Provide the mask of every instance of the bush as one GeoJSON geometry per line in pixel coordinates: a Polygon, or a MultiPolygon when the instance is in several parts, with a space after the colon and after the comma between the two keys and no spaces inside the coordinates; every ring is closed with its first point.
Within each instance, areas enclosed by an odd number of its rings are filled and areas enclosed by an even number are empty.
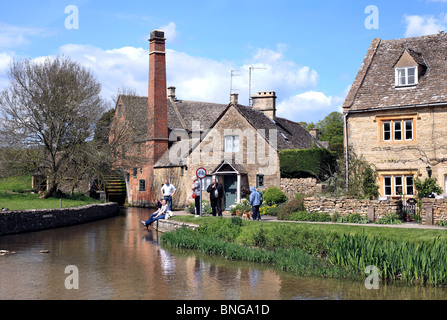
{"type": "Polygon", "coordinates": [[[391,212],[387,214],[386,215],[375,222],[377,224],[400,224],[402,223],[397,213],[393,213],[391,212]]]}
{"type": "Polygon", "coordinates": [[[311,149],[307,149],[285,150],[280,152],[279,156],[281,176],[287,178],[300,178],[315,177],[321,179],[323,179],[326,174],[335,170],[336,162],[336,153],[323,148],[315,148],[311,149]]]}
{"type": "Polygon", "coordinates": [[[336,220],[336,222],[341,223],[352,223],[365,224],[369,223],[369,219],[366,217],[362,216],[358,213],[353,213],[355,214],[350,214],[342,216],[338,216],[340,217],[336,220]]]}
{"type": "Polygon", "coordinates": [[[264,203],[265,203],[270,206],[277,204],[283,203],[287,201],[287,197],[283,191],[276,187],[269,187],[264,191],[262,195],[264,203]]]}
{"type": "Polygon", "coordinates": [[[442,189],[437,183],[437,179],[435,178],[427,178],[422,182],[421,180],[417,179],[415,181],[415,185],[416,189],[418,192],[418,196],[420,199],[428,196],[432,194],[433,193],[442,194],[442,189]]]}
{"type": "Polygon", "coordinates": [[[330,222],[331,218],[329,214],[327,213],[310,212],[304,211],[298,211],[300,212],[295,212],[291,214],[287,217],[287,220],[294,221],[303,221],[322,222],[330,222]]]}
{"type": "Polygon", "coordinates": [[[304,202],[304,198],[297,198],[291,200],[285,204],[279,207],[278,213],[277,218],[278,216],[278,220],[288,220],[289,215],[290,215],[295,212],[301,211],[305,211],[304,202]]]}

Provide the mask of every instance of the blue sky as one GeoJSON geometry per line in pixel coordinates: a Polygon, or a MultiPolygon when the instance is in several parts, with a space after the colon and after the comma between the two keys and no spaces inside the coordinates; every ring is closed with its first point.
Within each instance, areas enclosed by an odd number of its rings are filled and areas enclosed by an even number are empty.
{"type": "Polygon", "coordinates": [[[231,70],[238,70],[232,81],[232,91],[239,93],[241,104],[248,104],[248,70],[250,66],[256,67],[252,75],[252,91],[277,91],[278,114],[296,121],[317,122],[333,111],[339,111],[373,38],[391,39],[430,34],[447,29],[447,0],[365,1],[291,1],[279,0],[273,1],[235,0],[203,1],[102,1],[88,0],[76,1],[26,0],[8,1],[0,0],[0,89],[7,87],[9,64],[15,59],[29,58],[38,60],[44,57],[62,55],[69,56],[91,69],[102,84],[104,97],[110,98],[121,88],[132,88],[140,95],[147,95],[148,51],[148,36],[153,29],[164,29],[167,40],[167,69],[168,85],[177,86],[177,97],[181,99],[225,103],[229,102],[231,70]],[[72,4],[79,10],[79,29],[66,29],[65,22],[70,16],[64,9],[72,4]],[[373,12],[364,10],[371,4],[377,8],[378,29],[366,28],[365,23],[373,12]]]}

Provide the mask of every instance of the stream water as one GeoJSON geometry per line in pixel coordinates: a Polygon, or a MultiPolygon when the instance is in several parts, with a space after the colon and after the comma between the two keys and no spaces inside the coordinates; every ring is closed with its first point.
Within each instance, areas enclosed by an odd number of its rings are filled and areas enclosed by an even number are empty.
{"type": "Polygon", "coordinates": [[[139,222],[148,217],[152,210],[137,208],[124,208],[120,216],[100,221],[64,228],[0,237],[0,250],[8,250],[15,253],[0,255],[0,299],[41,300],[82,300],[86,299],[99,300],[138,300],[142,299],[159,300],[307,300],[315,300],[359,300],[434,300],[447,299],[447,288],[388,286],[380,285],[378,290],[366,289],[364,283],[341,280],[298,277],[284,272],[280,272],[261,264],[229,261],[222,258],[212,257],[190,252],[169,250],[159,245],[159,233],[146,230],[139,222]]]}

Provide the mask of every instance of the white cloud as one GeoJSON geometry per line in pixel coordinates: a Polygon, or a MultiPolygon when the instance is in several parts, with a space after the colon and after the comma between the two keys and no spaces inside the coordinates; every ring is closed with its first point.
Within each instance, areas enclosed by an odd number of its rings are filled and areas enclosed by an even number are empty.
{"type": "Polygon", "coordinates": [[[413,37],[433,34],[437,34],[439,31],[443,31],[447,30],[447,14],[441,14],[437,17],[430,15],[418,16],[420,15],[408,15],[404,16],[404,20],[406,25],[405,37],[413,37]]]}
{"type": "Polygon", "coordinates": [[[41,28],[34,28],[20,27],[0,22],[0,48],[12,48],[21,46],[26,45],[30,43],[29,37],[38,35],[39,36],[43,36],[49,34],[49,31],[41,28]]]}
{"type": "Polygon", "coordinates": [[[341,107],[349,91],[350,87],[349,85],[340,96],[328,96],[322,92],[314,91],[308,91],[291,97],[284,100],[277,105],[277,112],[278,116],[282,117],[298,122],[302,121],[309,122],[313,121],[314,122],[321,120],[330,113],[335,111],[342,112],[342,108],[341,107]]]}

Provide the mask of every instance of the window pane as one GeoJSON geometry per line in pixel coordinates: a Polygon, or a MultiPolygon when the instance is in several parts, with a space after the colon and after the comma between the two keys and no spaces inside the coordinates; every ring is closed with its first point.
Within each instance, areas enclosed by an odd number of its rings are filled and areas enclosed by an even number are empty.
{"type": "Polygon", "coordinates": [[[388,196],[392,195],[391,178],[392,177],[384,177],[384,195],[388,196]]]}
{"type": "Polygon", "coordinates": [[[239,152],[239,136],[233,136],[233,152],[239,152]]]}
{"type": "Polygon", "coordinates": [[[391,123],[389,122],[383,122],[383,139],[384,141],[388,141],[391,140],[391,123]]]}
{"type": "Polygon", "coordinates": [[[399,121],[395,122],[394,123],[394,140],[402,140],[402,123],[399,121]]]}
{"type": "Polygon", "coordinates": [[[398,69],[398,85],[406,85],[406,69],[398,69]]]}
{"type": "Polygon", "coordinates": [[[232,136],[225,136],[225,152],[231,152],[232,150],[232,136]]]}
{"type": "Polygon", "coordinates": [[[409,85],[414,84],[416,83],[415,79],[416,79],[415,71],[416,73],[416,68],[412,67],[414,68],[408,68],[407,71],[407,84],[409,85]]]}
{"type": "Polygon", "coordinates": [[[401,176],[396,176],[394,180],[395,184],[395,195],[402,195],[403,193],[403,188],[402,184],[403,180],[401,176]]]}
{"type": "Polygon", "coordinates": [[[411,176],[406,176],[406,194],[409,195],[413,195],[414,193],[414,178],[411,176]]]}
{"type": "Polygon", "coordinates": [[[413,140],[413,121],[411,120],[406,120],[405,123],[405,139],[408,140],[413,140]]]}

